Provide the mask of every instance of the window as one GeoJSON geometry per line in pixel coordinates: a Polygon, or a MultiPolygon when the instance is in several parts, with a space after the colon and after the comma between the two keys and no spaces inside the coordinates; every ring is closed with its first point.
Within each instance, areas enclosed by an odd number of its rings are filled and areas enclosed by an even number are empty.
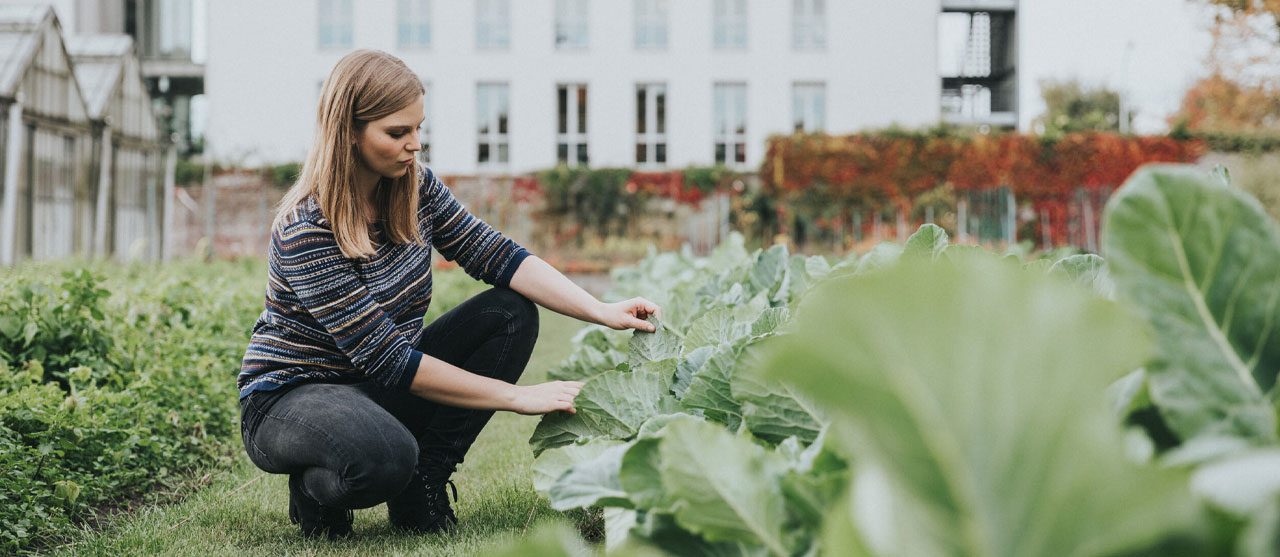
{"type": "Polygon", "coordinates": [[[666,84],[641,84],[637,86],[636,119],[637,138],[636,143],[636,164],[663,164],[667,162],[665,117],[666,109],[666,84]]]}
{"type": "Polygon", "coordinates": [[[348,49],[353,45],[352,32],[353,6],[352,0],[320,0],[318,4],[318,46],[322,49],[348,49]]]}
{"type": "Polygon", "coordinates": [[[634,0],[635,20],[635,49],[665,49],[667,45],[667,0],[634,0]]]}
{"type": "Polygon", "coordinates": [[[793,87],[793,128],[795,132],[812,133],[825,130],[825,83],[795,83],[793,87]]]}
{"type": "Polygon", "coordinates": [[[714,86],[713,96],[714,110],[715,161],[718,164],[746,164],[746,85],[739,83],[719,83],[714,86]]]}
{"type": "Polygon", "coordinates": [[[478,0],[476,4],[476,43],[478,49],[509,49],[510,17],[510,0],[478,0]]]}
{"type": "Polygon", "coordinates": [[[398,0],[397,9],[397,43],[400,48],[429,48],[431,41],[431,0],[398,0]]]}
{"type": "Polygon", "coordinates": [[[555,43],[557,49],[585,49],[588,45],[588,0],[556,0],[555,43]]]}
{"type": "Polygon", "coordinates": [[[746,0],[714,0],[714,47],[718,49],[746,49],[747,18],[746,13],[746,0]]]}
{"type": "Polygon", "coordinates": [[[558,115],[557,140],[557,161],[573,165],[588,165],[587,128],[587,86],[583,84],[563,84],[557,86],[557,111],[558,115]]]}
{"type": "Polygon", "coordinates": [[[478,142],[477,162],[482,166],[494,166],[505,165],[509,160],[509,141],[508,120],[509,116],[508,85],[504,83],[482,83],[477,85],[477,108],[478,142]]]}
{"type": "Polygon", "coordinates": [[[431,89],[430,85],[424,83],[424,118],[420,130],[420,150],[417,157],[420,164],[427,165],[430,161],[430,142],[432,116],[431,111],[431,89]]]}
{"type": "Polygon", "coordinates": [[[826,48],[825,9],[825,0],[792,0],[793,14],[793,49],[798,50],[820,50],[826,48]]]}

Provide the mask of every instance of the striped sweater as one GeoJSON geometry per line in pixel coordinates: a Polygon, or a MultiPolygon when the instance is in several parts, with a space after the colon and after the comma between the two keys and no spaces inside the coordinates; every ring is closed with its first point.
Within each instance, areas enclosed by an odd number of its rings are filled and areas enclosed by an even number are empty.
{"type": "Polygon", "coordinates": [[[241,399],[258,390],[272,390],[294,383],[375,381],[384,388],[409,388],[423,354],[414,349],[422,335],[424,317],[432,297],[431,251],[433,245],[446,260],[455,261],[472,277],[493,285],[507,286],[517,267],[529,252],[469,213],[430,170],[420,169],[418,227],[426,245],[382,243],[368,260],[346,259],[313,195],[305,200],[273,230],[269,247],[269,271],[264,310],[257,319],[237,380],[241,399]]]}

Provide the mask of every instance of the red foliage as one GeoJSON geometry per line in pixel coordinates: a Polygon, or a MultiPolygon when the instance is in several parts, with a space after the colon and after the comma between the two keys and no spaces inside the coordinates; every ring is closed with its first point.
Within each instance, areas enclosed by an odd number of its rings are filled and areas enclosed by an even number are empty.
{"type": "Polygon", "coordinates": [[[626,191],[631,194],[641,193],[674,199],[678,202],[697,206],[706,196],[702,191],[692,187],[686,187],[683,171],[669,171],[667,172],[633,172],[626,185],[626,191]]]}
{"type": "Polygon", "coordinates": [[[535,176],[528,175],[524,176],[515,176],[512,188],[512,197],[515,202],[520,203],[532,203],[541,199],[545,193],[535,176]]]}
{"type": "Polygon", "coordinates": [[[971,138],[898,134],[862,134],[847,136],[789,136],[772,138],[761,173],[764,190],[792,195],[812,187],[825,187],[836,201],[855,204],[872,200],[906,202],[948,181],[959,191],[976,191],[1010,185],[1018,197],[1034,199],[1063,196],[1078,187],[1093,189],[1116,187],[1141,164],[1152,162],[1185,162],[1197,159],[1204,147],[1197,141],[1180,141],[1165,137],[1138,137],[1104,133],[1088,132],[1067,135],[1054,142],[1026,134],[978,135],[971,138]]]}

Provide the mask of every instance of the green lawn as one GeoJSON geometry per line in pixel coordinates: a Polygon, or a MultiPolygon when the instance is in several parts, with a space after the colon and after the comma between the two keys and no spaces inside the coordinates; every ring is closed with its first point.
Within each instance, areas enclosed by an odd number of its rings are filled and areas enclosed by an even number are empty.
{"type": "MultiPolygon", "coordinates": [[[[413,536],[394,533],[387,524],[385,504],[355,512],[355,533],[351,539],[334,542],[302,539],[297,526],[287,519],[287,476],[263,474],[242,455],[234,469],[214,473],[211,485],[178,504],[152,508],[120,517],[98,532],[88,532],[73,544],[60,547],[54,554],[97,555],[153,554],[180,555],[472,555],[519,536],[543,520],[564,515],[551,509],[532,489],[532,456],[527,441],[539,418],[503,412],[493,417],[455,476],[460,499],[455,508],[460,521],[458,530],[444,536],[413,536]]],[[[544,381],[547,369],[567,357],[573,345],[568,341],[583,323],[542,309],[540,338],[521,383],[544,381]]]]}

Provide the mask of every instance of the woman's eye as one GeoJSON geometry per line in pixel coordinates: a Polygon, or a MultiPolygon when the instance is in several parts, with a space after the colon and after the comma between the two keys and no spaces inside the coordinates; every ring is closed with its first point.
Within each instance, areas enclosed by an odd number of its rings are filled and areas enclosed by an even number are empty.
{"type": "Polygon", "coordinates": [[[405,132],[397,132],[395,133],[391,133],[390,135],[394,138],[399,138],[403,136],[405,132]]]}

